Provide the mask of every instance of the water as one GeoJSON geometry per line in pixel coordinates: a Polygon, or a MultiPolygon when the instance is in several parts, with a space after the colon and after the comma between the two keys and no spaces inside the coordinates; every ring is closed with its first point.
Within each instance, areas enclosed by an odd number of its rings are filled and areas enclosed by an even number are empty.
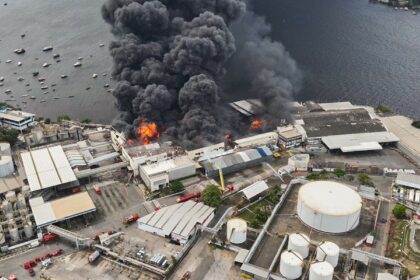
{"type": "Polygon", "coordinates": [[[304,72],[305,77],[302,89],[296,98],[300,100],[334,101],[347,100],[360,104],[367,104],[375,106],[379,103],[384,103],[401,113],[420,118],[420,15],[413,16],[411,12],[397,11],[387,6],[371,4],[366,0],[257,0],[253,3],[258,13],[266,16],[268,22],[272,24],[272,37],[283,42],[304,72]]]}
{"type": "MultiPolygon", "coordinates": [[[[272,37],[283,42],[305,74],[304,85],[295,99],[325,101],[349,100],[355,103],[375,105],[384,103],[401,113],[420,118],[420,30],[420,15],[414,16],[409,12],[397,11],[385,6],[369,4],[368,0],[254,0],[255,9],[273,25],[272,37]]],[[[0,75],[5,77],[4,85],[0,89],[0,102],[12,98],[3,92],[8,88],[12,89],[16,102],[8,102],[40,115],[53,118],[64,113],[78,119],[87,117],[95,121],[108,122],[116,115],[113,96],[103,87],[107,82],[113,86],[109,73],[113,64],[106,45],[114,38],[99,13],[103,0],[41,0],[10,0],[5,7],[1,1],[0,5],[0,75]],[[38,81],[31,76],[34,70],[40,71],[40,76],[46,77],[49,93],[44,95],[38,81]],[[23,47],[27,52],[20,56],[13,53],[14,48],[23,47]],[[52,58],[52,52],[61,54],[61,63],[56,63],[52,58]],[[79,57],[84,57],[81,68],[72,67],[79,57]],[[55,49],[49,53],[42,52],[42,47],[52,45],[55,49]],[[47,68],[40,67],[45,61],[53,64],[47,68]],[[31,101],[24,94],[36,96],[37,100],[31,101]],[[60,79],[60,74],[68,74],[68,80],[60,79]],[[99,74],[98,79],[92,79],[93,72],[99,74]],[[16,81],[19,76],[26,78],[23,82],[16,81]],[[53,83],[57,84],[55,93],[51,87],[53,83]],[[105,48],[98,48],[99,43],[105,43],[105,48]],[[14,59],[11,64],[4,63],[8,59],[14,59]],[[22,61],[23,65],[18,68],[17,61],[22,61]],[[105,77],[101,76],[102,71],[109,74],[105,77]],[[25,38],[19,38],[22,33],[26,34],[25,38]],[[52,97],[61,97],[57,101],[52,97]],[[27,101],[26,107],[21,101],[27,101]],[[88,92],[85,87],[92,87],[88,92]],[[75,95],[72,99],[65,97],[75,95]],[[40,103],[44,98],[46,103],[40,103]],[[32,91],[26,92],[29,87],[32,91]]]]}

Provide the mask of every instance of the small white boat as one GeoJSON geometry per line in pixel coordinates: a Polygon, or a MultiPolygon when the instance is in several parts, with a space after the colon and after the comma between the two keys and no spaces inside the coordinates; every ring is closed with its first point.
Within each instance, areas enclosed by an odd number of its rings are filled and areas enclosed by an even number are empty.
{"type": "Polygon", "coordinates": [[[22,77],[18,77],[17,80],[19,81],[23,81],[25,79],[22,77]]]}
{"type": "Polygon", "coordinates": [[[41,89],[43,90],[48,89],[48,86],[42,86],[41,89]]]}
{"type": "Polygon", "coordinates": [[[9,59],[5,61],[7,62],[5,63],[11,63],[13,61],[9,59]]]}
{"type": "Polygon", "coordinates": [[[74,67],[80,67],[82,65],[79,61],[75,63],[74,62],[74,67]]]}
{"type": "Polygon", "coordinates": [[[6,89],[5,92],[7,94],[11,93],[13,91],[10,89],[6,89]]]}
{"type": "Polygon", "coordinates": [[[30,99],[35,100],[37,98],[35,96],[31,96],[30,99]]]}
{"type": "Polygon", "coordinates": [[[95,73],[92,75],[92,78],[97,78],[98,75],[95,73]]]}
{"type": "Polygon", "coordinates": [[[44,53],[45,52],[53,50],[53,47],[51,46],[47,46],[43,48],[44,53]]]}
{"type": "Polygon", "coordinates": [[[65,74],[64,74],[60,76],[62,79],[69,77],[65,74]]]}
{"type": "Polygon", "coordinates": [[[4,81],[4,77],[2,75],[0,78],[0,82],[4,81]]]}
{"type": "Polygon", "coordinates": [[[23,97],[28,97],[29,95],[28,94],[24,94],[24,95],[21,96],[23,97]]]}
{"type": "Polygon", "coordinates": [[[22,66],[22,62],[19,61],[17,64],[18,66],[22,66]]]}
{"type": "Polygon", "coordinates": [[[104,45],[105,44],[101,43],[100,42],[99,47],[104,47],[104,45]]]}
{"type": "Polygon", "coordinates": [[[45,68],[49,66],[51,64],[47,63],[45,63],[41,66],[45,68]]]}
{"type": "Polygon", "coordinates": [[[83,60],[83,57],[78,57],[79,62],[80,61],[83,60]]]}

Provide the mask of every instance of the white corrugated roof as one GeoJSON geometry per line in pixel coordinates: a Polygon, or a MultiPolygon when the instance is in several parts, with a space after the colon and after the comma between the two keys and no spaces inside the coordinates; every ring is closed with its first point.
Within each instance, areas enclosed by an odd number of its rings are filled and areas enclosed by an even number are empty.
{"type": "Polygon", "coordinates": [[[261,193],[265,191],[269,188],[265,181],[260,181],[256,182],[242,190],[245,196],[248,200],[253,198],[261,193]]]}
{"type": "Polygon", "coordinates": [[[349,152],[366,151],[381,150],[383,149],[381,145],[377,142],[362,142],[357,145],[351,146],[344,146],[339,149],[344,153],[349,152]]]}
{"type": "Polygon", "coordinates": [[[61,146],[55,146],[42,149],[21,153],[21,156],[24,168],[29,184],[31,191],[34,191],[59,185],[75,181],[78,181],[61,146]]]}
{"type": "MultiPolygon", "coordinates": [[[[369,148],[369,145],[365,143],[383,143],[398,142],[399,138],[392,133],[387,131],[380,131],[382,132],[362,133],[351,134],[339,135],[334,135],[322,137],[322,142],[330,149],[339,149],[343,147],[352,147],[359,146],[364,143],[365,148],[369,148]]],[[[372,144],[371,147],[373,148],[377,147],[372,144]]]]}
{"type": "Polygon", "coordinates": [[[397,175],[396,182],[397,184],[414,188],[419,189],[420,189],[420,177],[419,175],[409,174],[403,172],[399,172],[397,175]]]}

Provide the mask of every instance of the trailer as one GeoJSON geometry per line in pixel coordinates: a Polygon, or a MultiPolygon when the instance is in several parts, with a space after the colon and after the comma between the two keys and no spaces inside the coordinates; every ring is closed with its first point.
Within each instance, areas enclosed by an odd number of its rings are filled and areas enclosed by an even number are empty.
{"type": "Polygon", "coordinates": [[[177,199],[177,203],[185,202],[191,199],[196,198],[201,196],[201,192],[196,192],[194,193],[188,194],[184,196],[182,196],[177,199]]]}

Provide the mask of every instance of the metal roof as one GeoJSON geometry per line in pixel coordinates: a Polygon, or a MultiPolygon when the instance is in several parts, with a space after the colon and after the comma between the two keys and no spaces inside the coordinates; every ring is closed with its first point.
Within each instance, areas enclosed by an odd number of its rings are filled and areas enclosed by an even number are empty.
{"type": "Polygon", "coordinates": [[[391,274],[387,273],[378,273],[377,276],[377,280],[395,280],[400,279],[396,277],[391,274]]]}
{"type": "Polygon", "coordinates": [[[245,196],[248,200],[253,198],[261,193],[265,191],[269,188],[265,181],[258,181],[256,182],[242,190],[245,196]]]}
{"type": "Polygon", "coordinates": [[[400,172],[397,175],[396,180],[395,182],[400,185],[401,185],[418,189],[420,189],[420,176],[418,175],[411,174],[400,172]]]}
{"type": "Polygon", "coordinates": [[[37,150],[21,153],[21,156],[24,168],[29,184],[31,191],[35,191],[75,181],[78,181],[61,146],[55,146],[37,150]]]}
{"type": "Polygon", "coordinates": [[[44,201],[42,197],[37,197],[29,200],[30,205],[34,216],[35,221],[38,227],[45,226],[51,224],[91,212],[96,211],[96,208],[92,200],[87,192],[82,192],[55,200],[47,202],[44,201]]]}
{"type": "Polygon", "coordinates": [[[186,156],[180,156],[182,157],[178,157],[171,159],[170,159],[147,165],[142,165],[141,168],[145,174],[146,173],[149,176],[165,172],[169,172],[171,170],[184,167],[187,166],[191,166],[191,165],[195,166],[195,162],[190,159],[186,156]]]}
{"type": "Polygon", "coordinates": [[[383,131],[381,132],[359,133],[351,134],[335,135],[322,137],[322,142],[330,149],[344,149],[343,152],[350,151],[360,151],[369,150],[382,149],[378,143],[383,143],[398,142],[399,138],[392,133],[387,131],[383,131]]]}
{"type": "Polygon", "coordinates": [[[0,118],[9,120],[17,122],[20,122],[28,118],[33,117],[36,115],[31,113],[21,111],[11,110],[13,111],[0,112],[0,118]]]}

